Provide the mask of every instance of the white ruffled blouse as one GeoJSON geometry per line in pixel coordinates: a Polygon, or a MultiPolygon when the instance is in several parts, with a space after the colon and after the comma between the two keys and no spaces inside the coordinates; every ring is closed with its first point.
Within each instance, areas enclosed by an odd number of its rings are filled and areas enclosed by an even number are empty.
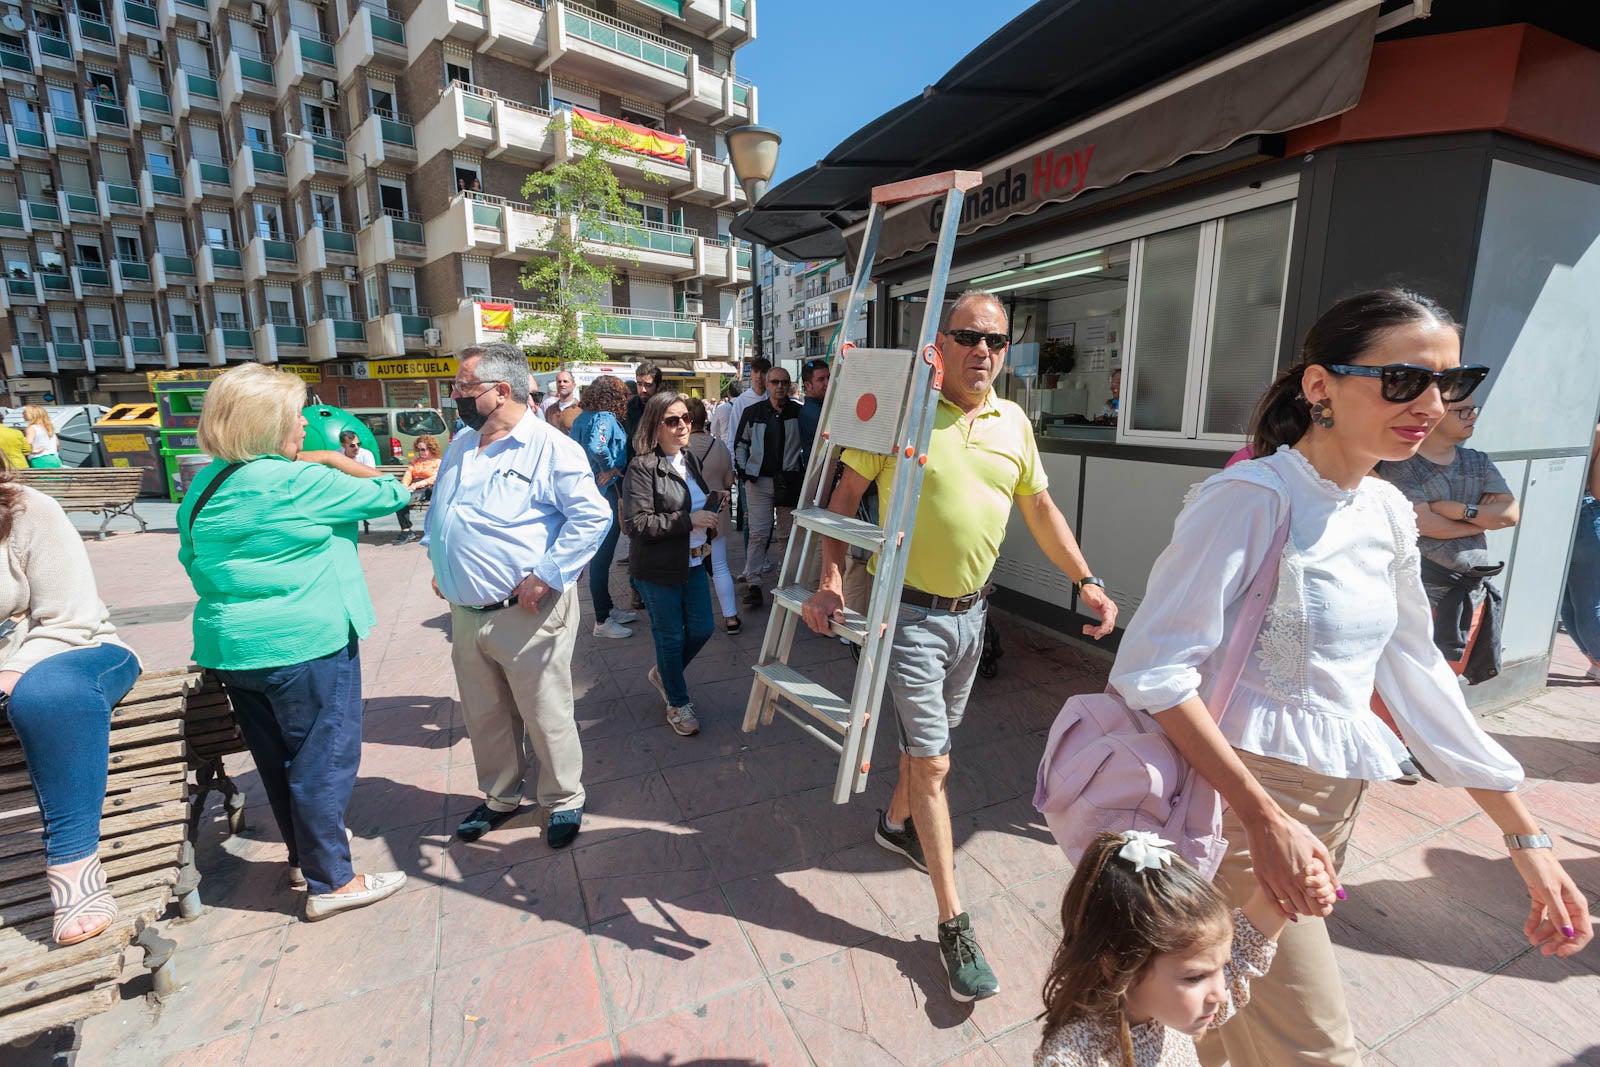
{"type": "Polygon", "coordinates": [[[1414,511],[1396,488],[1372,476],[1350,491],[1320,477],[1303,454],[1285,445],[1275,455],[1238,464],[1198,485],[1176,521],[1172,542],[1154,565],[1146,596],[1122,638],[1110,683],[1131,707],[1153,713],[1169,709],[1197,695],[1207,700],[1248,587],[1262,565],[1287,507],[1291,524],[1273,603],[1219,727],[1235,748],[1301,765],[1328,777],[1373,780],[1396,779],[1406,748],[1369,708],[1374,689],[1381,694],[1413,753],[1443,785],[1509,791],[1524,778],[1519,763],[1481,729],[1466,706],[1457,678],[1433,643],[1431,609],[1421,582],[1414,511]]]}

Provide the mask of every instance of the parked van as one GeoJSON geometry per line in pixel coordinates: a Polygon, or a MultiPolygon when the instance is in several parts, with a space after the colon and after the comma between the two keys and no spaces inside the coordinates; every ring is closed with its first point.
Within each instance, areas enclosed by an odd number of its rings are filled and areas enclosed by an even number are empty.
{"type": "Polygon", "coordinates": [[[415,439],[423,435],[434,435],[439,441],[442,449],[450,437],[450,425],[436,408],[350,408],[346,410],[366,425],[377,442],[379,450],[377,458],[380,465],[408,464],[413,457],[415,439]]]}

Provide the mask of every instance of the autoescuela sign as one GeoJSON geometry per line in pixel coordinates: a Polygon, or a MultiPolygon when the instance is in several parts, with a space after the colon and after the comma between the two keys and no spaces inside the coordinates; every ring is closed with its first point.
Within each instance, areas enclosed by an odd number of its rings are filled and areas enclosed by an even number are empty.
{"type": "MultiPolygon", "coordinates": [[[[1060,140],[995,161],[984,167],[985,181],[964,198],[958,232],[964,235],[1078,196],[1088,190],[1113,186],[1133,175],[1158,171],[1188,156],[1218,151],[1251,134],[1281,133],[1339,114],[1359,102],[1370,57],[1377,6],[1310,32],[1273,50],[1251,58],[1192,85],[1114,108],[1098,123],[1092,118],[1061,130],[1060,140]]],[[[944,219],[944,200],[940,199],[890,212],[883,223],[876,255],[881,263],[934,244],[944,219]]],[[[864,227],[859,225],[846,233],[851,261],[856,260],[864,227]]]]}

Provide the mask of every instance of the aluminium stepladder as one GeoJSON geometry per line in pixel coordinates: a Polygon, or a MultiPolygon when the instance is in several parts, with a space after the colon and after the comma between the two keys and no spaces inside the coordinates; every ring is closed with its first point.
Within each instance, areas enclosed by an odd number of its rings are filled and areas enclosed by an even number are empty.
{"type": "Polygon", "coordinates": [[[865,303],[884,214],[892,205],[941,198],[944,203],[919,341],[915,350],[869,349],[843,345],[836,356],[789,541],[772,595],[772,606],[742,727],[749,733],[781,714],[840,755],[832,800],[841,804],[866,787],[914,519],[943,373],[942,360],[935,344],[965,192],[982,183],[978,172],[953,171],[874,188],[843,322],[852,323],[865,303]],[[836,693],[787,664],[803,606],[817,586],[824,537],[877,554],[877,569],[865,615],[849,610],[832,622],[833,634],[861,647],[850,694],[836,693]],[[891,492],[880,500],[880,525],[836,515],[826,509],[836,461],[844,447],[897,457],[891,492]]]}

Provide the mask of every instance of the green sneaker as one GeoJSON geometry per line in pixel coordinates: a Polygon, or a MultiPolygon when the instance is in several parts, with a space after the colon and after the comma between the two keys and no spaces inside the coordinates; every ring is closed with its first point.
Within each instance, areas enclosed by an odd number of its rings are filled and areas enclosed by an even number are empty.
{"type": "Polygon", "coordinates": [[[972,931],[969,915],[963,912],[951,920],[939,923],[938,932],[941,952],[947,972],[952,997],[962,1003],[996,996],[999,991],[998,980],[987,963],[972,931]]]}

